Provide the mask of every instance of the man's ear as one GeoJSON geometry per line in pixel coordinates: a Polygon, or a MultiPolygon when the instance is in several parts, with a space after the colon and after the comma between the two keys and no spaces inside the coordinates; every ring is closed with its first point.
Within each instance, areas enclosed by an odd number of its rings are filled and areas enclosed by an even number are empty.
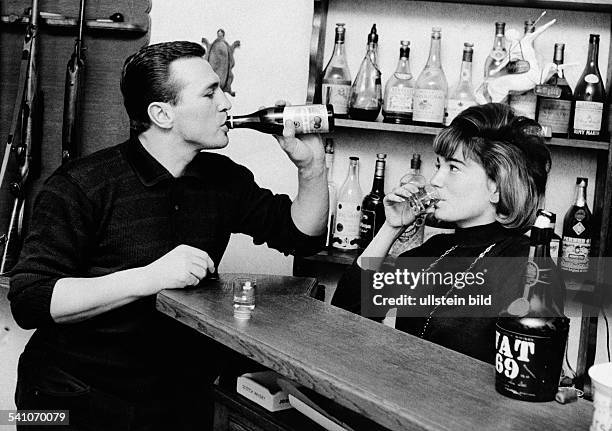
{"type": "Polygon", "coordinates": [[[168,129],[173,126],[174,114],[171,105],[167,103],[163,102],[153,102],[149,104],[148,109],[147,108],[148,115],[152,123],[163,129],[168,129]]]}

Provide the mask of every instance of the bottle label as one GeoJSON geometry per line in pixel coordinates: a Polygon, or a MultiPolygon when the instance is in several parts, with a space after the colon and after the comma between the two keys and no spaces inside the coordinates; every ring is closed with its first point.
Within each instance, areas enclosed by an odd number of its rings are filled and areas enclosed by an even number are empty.
{"type": "Polygon", "coordinates": [[[597,75],[593,74],[587,74],[584,79],[587,83],[594,84],[598,83],[599,81],[599,79],[597,75]]]}
{"type": "Polygon", "coordinates": [[[600,135],[603,112],[603,103],[599,102],[581,101],[576,101],[575,108],[573,129],[574,127],[574,133],[584,135],[600,135]]]}
{"type": "MultiPolygon", "coordinates": [[[[582,273],[587,272],[589,267],[589,256],[591,245],[591,240],[588,238],[579,238],[563,236],[561,248],[560,263],[560,269],[571,272],[582,273]]],[[[578,224],[582,224],[580,221],[578,224]]]]}
{"type": "Polygon", "coordinates": [[[438,123],[442,124],[444,120],[445,100],[445,92],[441,90],[427,89],[414,89],[413,112],[413,121],[418,122],[438,123]]]}
{"type": "Polygon", "coordinates": [[[571,107],[571,101],[554,99],[542,98],[540,101],[538,116],[538,122],[543,126],[547,126],[551,127],[553,133],[567,134],[569,126],[571,107]]]}
{"type": "Polygon", "coordinates": [[[531,119],[535,119],[536,105],[537,98],[532,90],[521,94],[511,94],[509,98],[509,103],[510,107],[514,110],[515,114],[520,116],[524,116],[531,119]]]}
{"type": "Polygon", "coordinates": [[[385,109],[386,112],[392,112],[411,113],[413,109],[413,99],[414,87],[391,87],[387,96],[386,104],[385,109]]]}
{"type": "Polygon", "coordinates": [[[333,106],[335,114],[344,115],[348,114],[349,97],[351,85],[351,81],[336,81],[338,82],[328,83],[324,82],[322,86],[322,104],[330,104],[333,106]]]}
{"type": "Polygon", "coordinates": [[[359,230],[361,210],[361,203],[352,202],[338,201],[336,207],[336,217],[333,241],[333,246],[337,248],[346,249],[358,249],[359,230]]]}
{"type": "Polygon", "coordinates": [[[445,120],[445,125],[449,125],[456,116],[464,110],[471,106],[477,105],[475,101],[468,100],[454,99],[449,99],[447,103],[446,115],[445,120]]]}
{"type": "Polygon", "coordinates": [[[294,122],[296,134],[317,133],[324,133],[329,132],[329,126],[327,108],[325,105],[306,105],[304,106],[285,106],[283,113],[283,124],[288,120],[290,120],[294,122]]]}
{"type": "Polygon", "coordinates": [[[374,237],[375,233],[376,219],[376,214],[374,211],[366,210],[362,210],[360,219],[359,230],[359,236],[361,242],[364,247],[371,242],[374,237]]]}
{"type": "Polygon", "coordinates": [[[537,84],[534,90],[536,95],[544,97],[557,99],[561,97],[562,91],[560,87],[555,85],[541,84],[537,84]]]}

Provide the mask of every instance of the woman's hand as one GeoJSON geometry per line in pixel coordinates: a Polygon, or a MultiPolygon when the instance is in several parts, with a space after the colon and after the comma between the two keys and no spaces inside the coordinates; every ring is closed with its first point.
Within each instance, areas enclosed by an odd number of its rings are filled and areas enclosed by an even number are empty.
{"type": "Polygon", "coordinates": [[[398,228],[407,226],[413,223],[418,215],[411,207],[407,199],[412,195],[418,192],[419,190],[418,186],[408,183],[396,188],[384,197],[383,202],[385,210],[386,221],[391,227],[398,228]]]}

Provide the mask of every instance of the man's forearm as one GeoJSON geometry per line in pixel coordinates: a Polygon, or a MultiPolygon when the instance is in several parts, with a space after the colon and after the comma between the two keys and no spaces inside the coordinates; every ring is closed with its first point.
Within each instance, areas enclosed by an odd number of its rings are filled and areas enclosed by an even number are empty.
{"type": "Polygon", "coordinates": [[[54,321],[58,323],[73,323],[87,319],[127,304],[146,296],[156,293],[156,287],[154,282],[144,274],[143,268],[135,268],[93,278],[65,278],[58,280],[54,287],[51,299],[50,314],[54,321]]]}
{"type": "Polygon", "coordinates": [[[299,230],[303,233],[312,236],[317,236],[323,234],[326,230],[329,202],[327,180],[324,166],[316,168],[311,168],[307,170],[298,169],[298,193],[292,204],[291,211],[291,215],[294,223],[299,230]]]}

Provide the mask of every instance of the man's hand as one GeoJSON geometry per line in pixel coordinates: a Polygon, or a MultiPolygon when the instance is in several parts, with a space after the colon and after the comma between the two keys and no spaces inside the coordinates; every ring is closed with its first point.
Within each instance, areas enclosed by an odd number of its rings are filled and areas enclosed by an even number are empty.
{"type": "Polygon", "coordinates": [[[195,286],[206,276],[208,272],[214,272],[215,268],[214,263],[206,252],[196,248],[186,245],[180,245],[175,248],[160,258],[143,268],[147,277],[150,279],[157,288],[155,293],[164,289],[178,289],[190,286],[195,286]]]}
{"type": "Polygon", "coordinates": [[[296,138],[294,125],[292,121],[288,120],[284,123],[283,136],[274,135],[281,147],[287,154],[292,162],[301,170],[318,169],[323,169],[325,158],[323,142],[319,134],[314,134],[300,135],[296,138]]]}

